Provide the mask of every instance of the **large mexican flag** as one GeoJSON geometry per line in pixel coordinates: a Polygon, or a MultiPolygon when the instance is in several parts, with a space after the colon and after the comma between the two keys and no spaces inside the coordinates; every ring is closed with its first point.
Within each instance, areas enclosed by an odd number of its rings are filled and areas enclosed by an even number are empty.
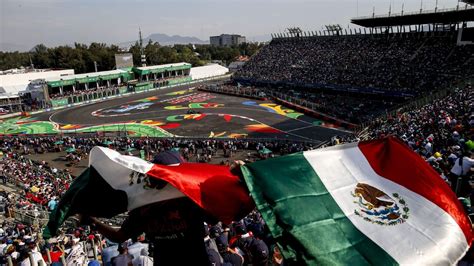
{"type": "Polygon", "coordinates": [[[470,246],[472,238],[471,224],[454,194],[441,178],[424,160],[395,138],[387,138],[381,140],[345,145],[290,155],[249,164],[242,168],[249,189],[258,209],[261,213],[287,260],[314,265],[324,264],[329,265],[339,264],[352,265],[370,264],[379,265],[409,264],[414,265],[443,265],[454,264],[463,256],[470,246]]]}
{"type": "Polygon", "coordinates": [[[57,234],[59,228],[68,217],[79,213],[97,217],[110,218],[122,213],[151,204],[183,197],[188,197],[209,214],[226,223],[242,218],[254,208],[254,204],[241,178],[230,171],[229,167],[209,164],[187,163],[171,166],[152,164],[137,157],[122,155],[111,149],[100,147],[95,147],[90,151],[89,162],[89,168],[76,178],[62,198],[57,207],[50,215],[49,221],[43,233],[44,238],[48,238],[57,234]]]}

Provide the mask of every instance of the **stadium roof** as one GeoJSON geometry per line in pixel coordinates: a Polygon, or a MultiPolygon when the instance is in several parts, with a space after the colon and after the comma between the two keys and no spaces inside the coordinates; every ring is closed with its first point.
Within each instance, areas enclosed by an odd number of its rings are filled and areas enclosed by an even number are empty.
{"type": "Polygon", "coordinates": [[[229,72],[229,69],[218,64],[210,64],[208,65],[199,67],[195,67],[191,68],[190,72],[190,76],[191,76],[193,80],[195,80],[214,77],[223,75],[229,72]]]}
{"type": "Polygon", "coordinates": [[[474,8],[465,6],[467,8],[457,9],[458,8],[450,9],[446,9],[434,11],[434,10],[419,12],[414,12],[401,14],[379,15],[355,18],[351,19],[351,23],[365,27],[379,27],[390,26],[415,25],[441,23],[446,24],[457,23],[474,20],[474,8]]]}
{"type": "Polygon", "coordinates": [[[109,80],[116,79],[120,77],[124,77],[128,79],[130,78],[130,73],[126,71],[118,69],[120,70],[103,71],[101,72],[95,72],[80,74],[64,76],[60,77],[49,78],[45,80],[50,87],[58,87],[62,86],[73,85],[77,82],[80,83],[84,83],[95,82],[99,80],[109,80]]]}
{"type": "Polygon", "coordinates": [[[177,63],[160,65],[141,67],[135,67],[134,70],[137,74],[142,75],[153,73],[162,73],[166,71],[171,71],[189,69],[191,68],[191,64],[183,62],[179,63],[177,63]]]}
{"type": "MultiPolygon", "coordinates": [[[[14,95],[19,93],[19,92],[27,90],[30,83],[36,80],[59,79],[63,76],[70,75],[74,75],[74,69],[67,69],[65,70],[46,71],[36,72],[29,72],[25,73],[13,74],[0,75],[0,88],[4,89],[5,93],[14,95]]],[[[1,89],[0,93],[2,93],[1,89]]]]}

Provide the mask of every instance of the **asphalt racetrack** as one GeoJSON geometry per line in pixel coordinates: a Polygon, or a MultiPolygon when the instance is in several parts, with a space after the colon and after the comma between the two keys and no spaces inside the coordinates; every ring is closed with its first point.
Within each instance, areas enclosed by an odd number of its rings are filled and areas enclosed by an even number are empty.
{"type": "MultiPolygon", "coordinates": [[[[157,136],[200,137],[225,137],[232,138],[239,137],[254,138],[283,139],[320,142],[325,141],[335,135],[346,135],[348,132],[317,119],[305,115],[270,101],[262,101],[200,91],[190,85],[163,89],[116,98],[101,102],[33,115],[28,120],[20,121],[22,126],[37,122],[35,130],[39,127],[38,123],[57,131],[68,133],[72,131],[81,132],[112,131],[128,131],[130,135],[143,136],[149,135],[157,136]]],[[[52,132],[23,131],[19,133],[50,133],[52,132]]]]}

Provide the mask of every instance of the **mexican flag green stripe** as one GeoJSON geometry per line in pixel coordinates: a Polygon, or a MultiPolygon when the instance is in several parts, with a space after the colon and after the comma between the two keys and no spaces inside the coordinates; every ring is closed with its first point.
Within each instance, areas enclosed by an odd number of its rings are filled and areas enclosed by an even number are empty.
{"type": "Polygon", "coordinates": [[[253,163],[242,168],[245,179],[257,207],[278,243],[285,259],[292,261],[304,262],[310,265],[333,265],[337,264],[356,265],[393,265],[398,264],[387,252],[376,244],[363,233],[358,230],[342,211],[302,153],[297,153],[291,155],[253,163]]]}
{"type": "Polygon", "coordinates": [[[435,170],[402,142],[393,137],[373,141],[356,143],[315,150],[258,162],[243,166],[243,173],[251,194],[287,260],[294,261],[298,264],[321,265],[358,265],[362,264],[383,265],[455,265],[464,255],[469,248],[473,238],[471,224],[456,196],[435,170]]]}

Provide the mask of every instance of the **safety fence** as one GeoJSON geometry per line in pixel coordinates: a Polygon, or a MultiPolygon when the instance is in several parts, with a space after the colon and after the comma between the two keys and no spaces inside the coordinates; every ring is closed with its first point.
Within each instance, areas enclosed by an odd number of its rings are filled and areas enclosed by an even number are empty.
{"type": "Polygon", "coordinates": [[[262,91],[249,88],[225,87],[216,85],[218,86],[216,86],[200,87],[199,90],[209,92],[227,95],[242,97],[251,99],[260,100],[264,101],[267,100],[266,94],[262,91]]]}
{"type": "Polygon", "coordinates": [[[321,119],[325,121],[333,124],[339,127],[345,128],[349,130],[355,130],[358,126],[357,124],[351,123],[337,118],[321,112],[317,111],[317,104],[300,98],[292,97],[288,95],[277,93],[270,93],[275,102],[279,103],[287,107],[292,108],[305,114],[309,116],[321,119]]]}
{"type": "Polygon", "coordinates": [[[110,140],[113,142],[115,138],[125,138],[133,140],[137,139],[146,140],[163,140],[173,142],[205,141],[210,140],[226,142],[226,141],[255,142],[262,142],[260,143],[268,142],[284,144],[288,142],[306,144],[312,144],[313,146],[317,146],[322,142],[319,140],[302,139],[287,137],[289,138],[273,137],[275,138],[255,137],[238,137],[234,138],[220,137],[207,137],[179,136],[159,137],[147,136],[145,137],[129,136],[125,125],[122,130],[107,132],[85,133],[77,133],[71,132],[59,134],[48,134],[28,135],[24,134],[16,135],[0,135],[0,140],[4,139],[8,139],[13,136],[23,138],[35,137],[50,138],[66,138],[97,139],[97,138],[110,140]]]}
{"type": "Polygon", "coordinates": [[[309,116],[321,119],[347,129],[352,130],[358,127],[358,125],[351,123],[317,111],[317,104],[311,102],[300,98],[292,97],[286,94],[274,92],[275,91],[247,87],[225,86],[209,86],[204,88],[204,87],[199,90],[216,93],[241,97],[259,100],[267,100],[270,98],[276,102],[288,107],[304,113],[309,116]]]}
{"type": "Polygon", "coordinates": [[[43,227],[47,224],[49,216],[49,214],[46,210],[42,209],[32,210],[27,210],[16,208],[8,208],[8,211],[6,208],[5,213],[6,213],[8,217],[13,218],[16,222],[37,227],[39,228],[43,227]]]}

